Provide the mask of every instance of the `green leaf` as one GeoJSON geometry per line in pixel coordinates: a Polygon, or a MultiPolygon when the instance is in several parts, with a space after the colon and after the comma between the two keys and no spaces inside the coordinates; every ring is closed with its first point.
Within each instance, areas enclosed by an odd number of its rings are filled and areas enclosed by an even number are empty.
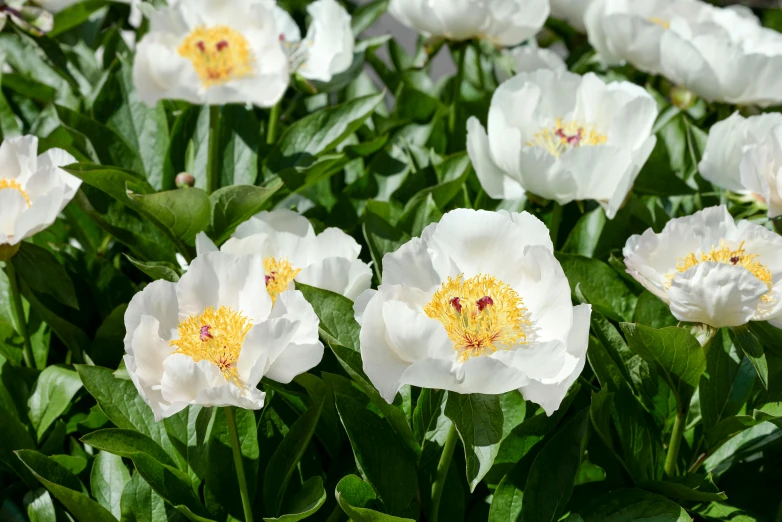
{"type": "Polygon", "coordinates": [[[417,478],[413,456],[402,443],[384,420],[365,408],[358,401],[336,392],[335,397],[337,409],[350,441],[357,464],[374,488],[385,511],[395,515],[406,513],[409,507],[414,501],[417,491],[417,478]]]}
{"type": "Polygon", "coordinates": [[[622,322],[621,327],[627,339],[630,348],[648,362],[656,364],[661,368],[673,389],[678,389],[680,381],[692,387],[697,387],[701,375],[706,369],[706,359],[702,348],[697,340],[687,330],[676,327],[669,327],[657,330],[645,326],[622,322]]]}
{"type": "Polygon", "coordinates": [[[144,453],[134,453],[131,458],[138,472],[155,491],[179,511],[189,518],[191,512],[199,518],[206,518],[206,510],[196,496],[190,479],[184,472],[161,463],[144,453]]]}
{"type": "Polygon", "coordinates": [[[15,413],[8,410],[4,407],[0,405],[0,423],[3,427],[3,434],[0,438],[0,463],[12,470],[21,478],[28,487],[36,487],[37,483],[35,478],[27,467],[21,463],[14,453],[16,450],[31,449],[36,447],[35,442],[15,413]]]}
{"type": "Polygon", "coordinates": [[[56,513],[54,504],[48,490],[41,488],[30,491],[26,493],[23,500],[30,522],[56,522],[56,513]]]}
{"type": "Polygon", "coordinates": [[[130,170],[87,163],[80,163],[63,169],[78,178],[84,183],[105,193],[122,203],[131,207],[135,207],[134,201],[128,197],[128,190],[138,194],[148,194],[155,191],[142,176],[130,170]]]}
{"type": "Polygon", "coordinates": [[[632,318],[637,299],[618,273],[605,263],[595,259],[569,254],[557,253],[556,256],[567,276],[574,295],[578,285],[582,294],[593,307],[608,318],[619,321],[628,321],[632,318]]]}
{"type": "Polygon", "coordinates": [[[161,463],[168,465],[174,465],[174,463],[165,451],[154,441],[146,435],[134,430],[127,429],[107,428],[84,435],[80,440],[84,443],[103,451],[123,457],[131,458],[134,453],[145,453],[161,463]]]}
{"type": "Polygon", "coordinates": [[[778,427],[782,428],[782,402],[767,403],[759,409],[754,409],[751,415],[736,415],[722,419],[713,428],[706,430],[706,440],[710,449],[709,453],[713,453],[715,449],[731,438],[744,431],[764,422],[770,422],[778,427]]]}
{"type": "Polygon", "coordinates": [[[235,185],[222,188],[214,192],[210,197],[212,212],[211,228],[214,234],[215,243],[220,244],[229,238],[238,225],[242,223],[263,209],[270,197],[274,195],[282,185],[279,180],[265,187],[260,187],[248,185],[235,185]]]}
{"type": "Polygon", "coordinates": [[[264,482],[263,487],[265,504],[268,512],[275,516],[279,516],[283,500],[288,483],[314,434],[323,406],[323,401],[321,401],[299,417],[293,425],[270,459],[264,474],[264,482]]]}
{"type": "Polygon", "coordinates": [[[375,0],[359,7],[353,12],[351,22],[353,31],[353,35],[357,38],[386,12],[389,4],[389,0],[375,0]]]}
{"type": "Polygon", "coordinates": [[[32,473],[50,492],[56,498],[61,502],[75,519],[80,522],[115,522],[116,520],[111,513],[84,493],[78,478],[65,468],[36,451],[28,450],[20,450],[16,452],[18,457],[29,469],[32,473]]]}
{"type": "Polygon", "coordinates": [[[299,120],[288,128],[281,137],[268,161],[268,165],[272,172],[279,172],[287,168],[307,164],[314,157],[332,150],[346,138],[357,130],[383,100],[384,95],[380,93],[350,100],[341,105],[322,109],[299,120]]]}
{"type": "Polygon", "coordinates": [[[355,475],[347,475],[341,479],[336,488],[336,496],[338,504],[349,518],[355,522],[413,522],[412,519],[396,517],[373,510],[366,506],[372,506],[377,498],[371,486],[355,475]]]}
{"type": "Polygon", "coordinates": [[[159,495],[155,492],[139,473],[135,473],[123,489],[121,497],[121,522],[180,522],[185,519],[159,495]]]}
{"type": "Polygon", "coordinates": [[[711,475],[689,475],[682,477],[673,477],[663,481],[647,481],[640,484],[644,489],[672,498],[697,502],[722,501],[727,499],[727,495],[718,488],[712,480],[711,475]]]}
{"type": "Polygon", "coordinates": [[[187,245],[193,245],[198,232],[206,230],[210,223],[211,207],[209,198],[203,190],[196,188],[186,188],[146,195],[138,194],[129,195],[138,205],[140,210],[163,230],[176,242],[181,242],[187,245]]]}
{"type": "Polygon", "coordinates": [[[658,329],[671,326],[677,326],[678,321],[671,312],[669,305],[664,302],[658,297],[648,291],[644,291],[639,297],[636,306],[633,318],[633,322],[658,329]]]}
{"type": "Polygon", "coordinates": [[[94,12],[107,5],[105,0],[87,0],[70,5],[54,14],[54,28],[47,34],[51,38],[57,36],[84,23],[94,12]]]}
{"type": "Polygon", "coordinates": [[[130,479],[130,475],[120,456],[101,451],[94,460],[90,478],[90,484],[92,495],[102,506],[108,510],[119,520],[121,514],[120,502],[123,490],[126,484],[130,479]]]}
{"type": "Polygon", "coordinates": [[[472,492],[492,466],[499,450],[503,435],[504,416],[499,396],[474,394],[465,395],[449,392],[445,409],[446,416],[452,420],[458,432],[464,448],[465,454],[467,478],[472,492]]]}
{"type": "Polygon", "coordinates": [[[508,472],[502,479],[496,489],[493,496],[489,513],[488,522],[517,522],[520,518],[522,510],[525,486],[529,469],[525,462],[521,461],[508,472]]]}
{"type": "Polygon", "coordinates": [[[603,482],[606,478],[606,471],[602,468],[586,460],[581,462],[576,475],[574,485],[581,485],[596,482],[603,482]]]}
{"type": "Polygon", "coordinates": [[[736,346],[743,352],[753,365],[762,385],[767,390],[769,386],[768,369],[768,363],[764,352],[763,347],[759,341],[746,325],[732,329],[736,346]]]}
{"type": "Polygon", "coordinates": [[[227,105],[221,108],[223,114],[220,121],[220,141],[222,164],[220,185],[224,187],[231,185],[255,185],[258,174],[258,154],[261,125],[252,107],[248,108],[240,105],[227,105]]]}
{"type": "Polygon", "coordinates": [[[305,298],[312,306],[320,321],[320,329],[332,339],[341,345],[357,352],[359,351],[359,337],[360,327],[354,318],[353,301],[337,293],[296,282],[296,289],[302,292],[305,298]]]}
{"type": "Polygon", "coordinates": [[[200,106],[187,106],[174,121],[171,131],[169,144],[163,169],[163,188],[167,190],[175,188],[175,176],[182,172],[188,172],[194,176],[196,188],[206,189],[206,167],[208,152],[209,128],[209,108],[200,106]]]}
{"type": "Polygon", "coordinates": [[[123,255],[137,268],[154,280],[158,280],[160,279],[171,282],[177,282],[179,279],[179,274],[173,264],[164,261],[160,262],[145,262],[137,260],[127,254],[123,255]]]}
{"type": "Polygon", "coordinates": [[[151,439],[163,448],[170,457],[175,458],[176,454],[166,432],[164,424],[155,421],[153,412],[140,395],[131,380],[117,378],[111,370],[95,366],[77,365],[76,368],[86,389],[96,400],[102,411],[114,425],[121,429],[137,431],[151,439]]]}
{"type": "Polygon", "coordinates": [[[413,431],[416,439],[423,448],[426,441],[442,424],[441,419],[444,419],[444,400],[446,397],[446,392],[442,390],[431,390],[426,388],[421,390],[413,414],[413,431]]]}
{"type": "Polygon", "coordinates": [[[292,496],[283,506],[282,512],[289,513],[276,518],[264,518],[264,522],[297,522],[311,516],[325,503],[327,496],[325,489],[323,487],[323,482],[321,476],[316,476],[309,479],[302,485],[301,490],[292,496]]]}
{"type": "Polygon", "coordinates": [[[288,167],[277,172],[287,188],[292,192],[302,191],[326,179],[340,171],[348,164],[349,159],[344,153],[334,153],[316,157],[310,157],[303,159],[294,166],[288,167]]]}
{"type": "Polygon", "coordinates": [[[363,225],[363,231],[365,239],[369,247],[376,275],[378,280],[382,280],[382,261],[385,254],[395,251],[405,243],[410,240],[410,236],[392,225],[385,219],[371,210],[368,205],[365,215],[365,221],[363,225]]]}
{"type": "Polygon", "coordinates": [[[691,522],[692,520],[684,509],[666,498],[652,493],[636,489],[623,489],[612,492],[597,499],[584,508],[578,510],[584,522],[636,522],[640,520],[645,520],[657,522],[691,522]]]}
{"type": "Polygon", "coordinates": [[[29,242],[24,242],[12,260],[13,264],[20,276],[31,288],[37,292],[50,295],[61,303],[78,310],[79,308],[77,296],[71,279],[63,266],[53,254],[47,250],[29,242]]]}
{"type": "Polygon", "coordinates": [[[39,376],[32,394],[28,402],[30,420],[40,441],[51,424],[70,407],[71,400],[82,387],[82,383],[78,375],[73,369],[63,366],[48,366],[39,376]]]}
{"type": "Polygon", "coordinates": [[[588,422],[588,410],[584,409],[577,414],[561,428],[543,448],[533,462],[525,488],[525,500],[522,505],[521,522],[536,522],[557,521],[564,512],[572,492],[586,442],[586,434],[588,422]]]}

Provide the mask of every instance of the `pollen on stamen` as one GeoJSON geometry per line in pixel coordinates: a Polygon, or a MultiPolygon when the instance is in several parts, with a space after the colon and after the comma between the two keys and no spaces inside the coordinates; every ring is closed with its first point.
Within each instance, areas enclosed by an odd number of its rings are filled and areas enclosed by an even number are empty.
{"type": "Polygon", "coordinates": [[[264,265],[265,277],[267,291],[271,297],[273,302],[275,302],[279,294],[287,289],[290,284],[301,270],[293,267],[287,259],[267,257],[263,259],[264,265]]]}
{"type": "Polygon", "coordinates": [[[541,148],[555,157],[559,157],[571,148],[577,148],[587,146],[595,146],[605,144],[608,140],[607,136],[597,132],[593,125],[581,123],[574,121],[564,121],[560,118],[556,120],[554,125],[550,128],[545,128],[536,133],[531,140],[526,142],[527,146],[541,148]]]}

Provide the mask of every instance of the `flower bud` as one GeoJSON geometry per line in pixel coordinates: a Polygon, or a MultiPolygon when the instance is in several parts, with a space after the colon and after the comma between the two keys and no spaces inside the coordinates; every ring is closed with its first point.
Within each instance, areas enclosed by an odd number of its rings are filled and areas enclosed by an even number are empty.
{"type": "Polygon", "coordinates": [[[195,179],[193,175],[189,173],[185,172],[181,172],[176,176],[175,181],[177,188],[194,187],[195,183],[195,179]]]}
{"type": "Polygon", "coordinates": [[[687,110],[694,104],[697,99],[697,96],[689,90],[680,86],[671,87],[670,94],[670,99],[672,104],[676,107],[682,110],[687,110]]]}

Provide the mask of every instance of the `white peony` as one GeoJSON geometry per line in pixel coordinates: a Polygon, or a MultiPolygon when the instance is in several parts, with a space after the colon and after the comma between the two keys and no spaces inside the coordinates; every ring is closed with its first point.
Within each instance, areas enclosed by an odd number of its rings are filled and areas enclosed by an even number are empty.
{"type": "MultiPolygon", "coordinates": [[[[304,217],[290,210],[278,210],[271,212],[264,211],[238,226],[232,237],[220,249],[237,255],[261,254],[266,276],[266,286],[273,297],[287,289],[294,289],[294,281],[341,294],[352,300],[370,287],[372,276],[371,268],[358,258],[362,248],[354,239],[338,228],[329,228],[316,235],[310,222],[304,217]]],[[[202,232],[197,239],[198,252],[216,251],[217,247],[202,232]]]]}
{"type": "Polygon", "coordinates": [[[50,226],[79,189],[82,182],[59,167],[76,163],[75,157],[60,149],[52,149],[38,156],[38,140],[34,135],[5,139],[0,146],[0,247],[7,245],[13,246],[50,226]]]}
{"type": "Polygon", "coordinates": [[[603,60],[612,65],[627,62],[648,73],[663,75],[673,83],[686,88],[708,100],[738,104],[775,105],[782,101],[782,35],[772,30],[763,28],[755,17],[745,11],[718,8],[697,0],[594,0],[586,12],[585,23],[590,41],[603,60]]]}
{"type": "Polygon", "coordinates": [[[719,122],[711,128],[703,157],[699,165],[699,171],[704,178],[716,185],[731,191],[741,193],[753,193],[763,199],[768,206],[769,216],[773,218],[782,215],[782,142],[782,114],[768,113],[745,118],[737,112],[727,119],[719,122]]]}
{"type": "Polygon", "coordinates": [[[645,90],[628,82],[604,83],[592,73],[582,76],[565,71],[540,70],[530,73],[521,73],[499,86],[492,99],[488,119],[488,133],[475,117],[468,119],[467,149],[483,188],[492,198],[509,199],[521,197],[526,191],[563,204],[576,200],[596,200],[603,206],[609,218],[613,218],[623,203],[656,142],[651,130],[658,112],[655,101],[645,90]]]}
{"type": "Polygon", "coordinates": [[[179,282],[156,281],[134,296],[125,314],[125,363],[131,378],[139,392],[152,409],[157,421],[175,414],[191,404],[210,406],[235,406],[248,409],[261,409],[266,395],[256,387],[263,377],[285,383],[318,364],[323,356],[323,347],[318,338],[319,321],[312,308],[300,292],[293,290],[281,292],[275,300],[265,291],[263,263],[259,256],[239,257],[229,253],[215,252],[197,256],[179,282]]]}
{"type": "Polygon", "coordinates": [[[735,222],[724,206],[707,208],[692,215],[670,221],[659,235],[649,229],[642,235],[631,236],[623,250],[628,272],[650,291],[669,304],[673,315],[681,321],[706,324],[716,328],[741,326],[751,320],[762,321],[769,320],[779,328],[782,324],[782,237],[760,226],[747,221],[735,222]]]}
{"type": "Polygon", "coordinates": [[[351,18],[345,9],[335,0],[317,0],[306,7],[311,19],[306,37],[302,39],[300,29],[287,11],[275,5],[274,13],[279,33],[279,40],[289,60],[289,69],[291,73],[297,73],[306,79],[327,82],[334,76],[347,70],[352,64],[355,41],[352,31],[351,18]]]}
{"type": "Polygon", "coordinates": [[[533,36],[541,29],[549,14],[549,0],[391,0],[389,12],[403,24],[419,32],[456,41],[475,39],[487,40],[499,46],[515,46],[533,36]]]}
{"type": "Polygon", "coordinates": [[[274,106],[283,95],[289,83],[288,60],[280,45],[279,36],[271,6],[264,0],[186,0],[169,6],[150,17],[150,30],[138,44],[134,67],[134,84],[141,99],[150,106],[162,99],[180,99],[194,103],[216,105],[231,103],[249,103],[261,107],[274,106]]]}
{"type": "Polygon", "coordinates": [[[368,290],[355,303],[356,318],[361,325],[360,342],[364,370],[386,401],[391,402],[403,384],[465,393],[499,394],[518,389],[526,399],[540,404],[549,415],[558,408],[568,389],[581,372],[585,364],[591,309],[589,305],[573,307],[567,278],[553,254],[553,246],[545,225],[528,213],[489,212],[460,209],[447,213],[439,223],[428,226],[420,238],[413,239],[383,259],[383,284],[376,290],[368,290]]]}
{"type": "Polygon", "coordinates": [[[580,32],[585,32],[584,17],[587,10],[593,0],[550,0],[551,8],[551,17],[565,21],[575,29],[580,32]]]}

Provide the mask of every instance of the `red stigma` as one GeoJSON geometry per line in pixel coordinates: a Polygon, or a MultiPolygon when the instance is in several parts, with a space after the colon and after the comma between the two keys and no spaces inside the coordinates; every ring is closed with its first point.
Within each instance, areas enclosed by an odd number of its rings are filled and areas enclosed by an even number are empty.
{"type": "Polygon", "coordinates": [[[205,45],[203,41],[198,41],[196,45],[199,50],[203,53],[205,52],[205,45]]]}
{"type": "Polygon", "coordinates": [[[280,34],[279,36],[279,40],[280,42],[284,42],[285,40],[285,36],[284,34],[280,34]]]}
{"type": "Polygon", "coordinates": [[[482,312],[485,308],[494,304],[493,300],[492,298],[488,296],[484,296],[477,301],[478,310],[482,312]]]}
{"type": "Polygon", "coordinates": [[[274,281],[275,279],[276,271],[272,271],[270,274],[265,276],[265,282],[267,286],[269,285],[270,281],[274,281]]]}
{"type": "Polygon", "coordinates": [[[459,297],[455,297],[450,300],[450,302],[451,306],[458,312],[456,313],[461,313],[462,309],[462,306],[460,302],[460,298],[459,297]]]}
{"type": "Polygon", "coordinates": [[[221,51],[229,46],[229,44],[226,40],[222,40],[218,42],[217,41],[216,48],[219,53],[221,51]]]}
{"type": "Polygon", "coordinates": [[[737,265],[741,260],[742,259],[738,256],[735,256],[731,258],[730,261],[733,265],[737,265]]]}
{"type": "Polygon", "coordinates": [[[211,327],[210,325],[205,325],[200,328],[200,339],[203,343],[204,342],[208,339],[212,339],[213,337],[209,331],[211,327]]]}

